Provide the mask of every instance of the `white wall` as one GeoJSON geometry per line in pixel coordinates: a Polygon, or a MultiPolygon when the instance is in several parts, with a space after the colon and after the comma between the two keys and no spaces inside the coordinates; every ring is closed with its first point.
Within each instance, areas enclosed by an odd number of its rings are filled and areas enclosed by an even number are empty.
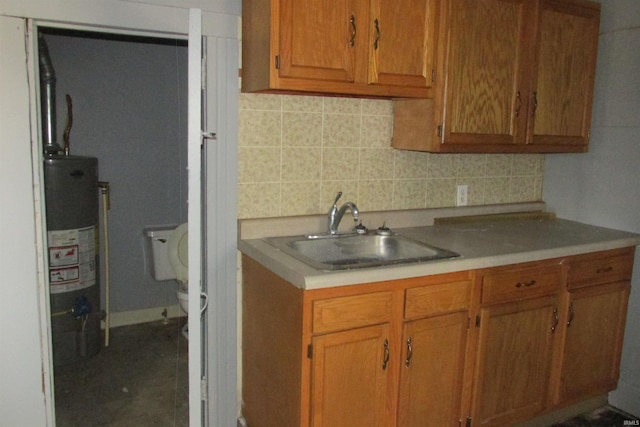
{"type": "Polygon", "coordinates": [[[41,347],[41,329],[38,270],[42,263],[38,261],[35,244],[38,222],[34,215],[33,184],[30,141],[22,137],[30,131],[29,116],[22,113],[29,110],[29,96],[27,83],[24,20],[0,17],[0,98],[11,102],[0,101],[0,151],[4,153],[0,179],[0,242],[0,270],[2,274],[2,295],[0,299],[0,382],[0,425],[15,426],[21,425],[40,426],[45,425],[46,411],[45,394],[43,390],[48,361],[41,347]]]}
{"type": "MultiPolygon", "coordinates": [[[[543,198],[560,217],[574,219],[583,222],[640,233],[640,13],[639,0],[602,0],[601,27],[595,89],[590,149],[586,155],[547,155],[546,164],[543,198]]],[[[610,403],[636,415],[640,415],[640,331],[637,327],[640,322],[640,250],[636,252],[635,269],[629,306],[619,386],[610,396],[610,403]]]]}

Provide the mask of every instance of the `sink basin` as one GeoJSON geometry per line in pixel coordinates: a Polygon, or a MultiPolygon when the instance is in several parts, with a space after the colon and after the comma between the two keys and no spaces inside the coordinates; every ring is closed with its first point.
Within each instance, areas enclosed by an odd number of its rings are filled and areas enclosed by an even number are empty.
{"type": "Polygon", "coordinates": [[[370,233],[363,235],[356,234],[328,236],[320,238],[310,238],[303,236],[294,236],[263,239],[269,244],[317,269],[324,270],[336,270],[353,269],[407,263],[420,262],[459,257],[457,253],[428,245],[400,235],[379,235],[370,233]]]}

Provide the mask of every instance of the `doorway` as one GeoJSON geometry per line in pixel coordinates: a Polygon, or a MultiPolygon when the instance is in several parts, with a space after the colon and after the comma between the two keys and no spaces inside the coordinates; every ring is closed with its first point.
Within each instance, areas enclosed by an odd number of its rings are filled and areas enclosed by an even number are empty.
{"type": "MultiPolygon", "coordinates": [[[[73,362],[54,367],[57,426],[86,425],[86,417],[92,415],[102,423],[118,425],[136,418],[152,420],[159,425],[185,425],[188,412],[187,346],[178,330],[186,320],[177,303],[175,280],[155,281],[151,274],[149,246],[143,231],[148,226],[177,225],[187,221],[187,41],[41,27],[56,75],[56,120],[59,140],[72,117],[69,139],[71,155],[98,157],[99,180],[109,183],[109,296],[110,339],[95,358],[80,361],[81,365],[74,369],[73,362]],[[65,99],[68,93],[71,100],[71,110],[65,99]]],[[[106,290],[104,249],[99,249],[101,310],[105,310],[106,290]]],[[[100,223],[100,242],[105,242],[104,229],[100,223]]],[[[54,362],[57,349],[54,330],[54,362]]]]}

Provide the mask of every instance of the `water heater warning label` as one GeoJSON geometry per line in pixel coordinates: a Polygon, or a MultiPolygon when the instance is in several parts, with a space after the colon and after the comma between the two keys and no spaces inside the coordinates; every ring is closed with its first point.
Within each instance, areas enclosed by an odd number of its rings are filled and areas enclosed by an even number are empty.
{"type": "Polygon", "coordinates": [[[96,252],[95,248],[96,230],[95,226],[78,229],[48,231],[49,270],[50,292],[55,293],[68,292],[89,287],[96,283],[96,252]]]}

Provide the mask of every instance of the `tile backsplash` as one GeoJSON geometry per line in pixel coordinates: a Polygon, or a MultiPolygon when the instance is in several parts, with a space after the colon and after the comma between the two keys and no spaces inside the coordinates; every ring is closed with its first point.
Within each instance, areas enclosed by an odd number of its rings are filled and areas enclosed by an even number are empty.
{"type": "Polygon", "coordinates": [[[252,218],[327,213],[338,190],[344,193],[342,201],[354,201],[362,211],[442,207],[455,206],[457,185],[467,184],[469,205],[477,205],[537,201],[541,200],[544,156],[539,154],[434,154],[391,149],[393,101],[331,97],[252,94],[241,93],[240,98],[239,125],[239,199],[238,218],[252,218]]]}

